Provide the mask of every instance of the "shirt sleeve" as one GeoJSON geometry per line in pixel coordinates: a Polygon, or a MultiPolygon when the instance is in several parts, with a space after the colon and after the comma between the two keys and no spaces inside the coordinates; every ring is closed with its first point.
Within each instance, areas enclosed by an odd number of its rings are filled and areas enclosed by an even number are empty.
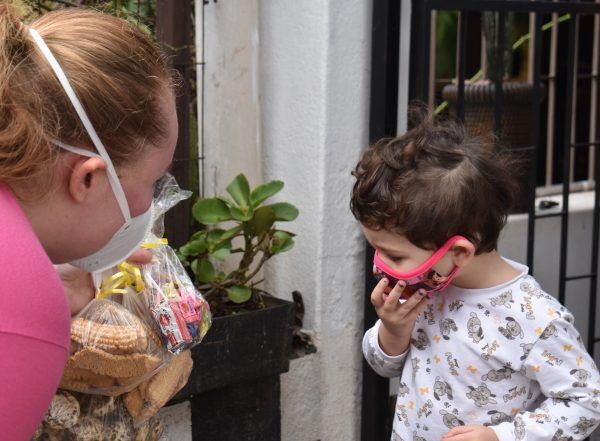
{"type": "Polygon", "coordinates": [[[375,325],[366,332],[364,336],[362,345],[364,357],[373,370],[382,377],[394,377],[400,375],[403,369],[406,358],[409,350],[397,356],[390,356],[381,349],[378,339],[379,329],[382,321],[378,320],[375,325]]]}
{"type": "Polygon", "coordinates": [[[563,317],[554,320],[542,331],[538,331],[540,336],[525,360],[523,367],[526,376],[539,384],[541,393],[545,397],[534,410],[518,413],[512,422],[506,422],[493,427],[500,441],[515,440],[524,441],[582,440],[591,434],[600,421],[600,378],[597,367],[583,345],[579,334],[572,324],[572,318],[563,317]]]}
{"type": "Polygon", "coordinates": [[[68,354],[65,348],[47,341],[11,333],[0,332],[0,346],[3,350],[0,354],[0,374],[2,389],[0,396],[0,438],[4,440],[29,441],[41,422],[48,407],[57,389],[68,354]]]}

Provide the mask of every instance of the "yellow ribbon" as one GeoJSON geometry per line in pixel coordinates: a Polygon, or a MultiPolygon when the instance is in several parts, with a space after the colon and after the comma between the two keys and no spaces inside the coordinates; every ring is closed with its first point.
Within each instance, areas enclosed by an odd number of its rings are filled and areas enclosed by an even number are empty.
{"type": "Polygon", "coordinates": [[[127,294],[127,288],[131,286],[137,294],[145,288],[141,274],[140,268],[127,262],[123,262],[116,267],[120,270],[119,271],[104,281],[100,287],[100,292],[97,296],[97,298],[103,298],[111,294],[127,294]]]}
{"type": "Polygon", "coordinates": [[[143,242],[141,245],[142,248],[148,249],[152,249],[156,248],[161,245],[168,245],[168,241],[166,238],[162,238],[160,239],[159,239],[155,242],[143,242]]]}
{"type": "MultiPolygon", "coordinates": [[[[122,262],[117,267],[119,271],[104,281],[100,287],[100,292],[96,297],[100,299],[112,294],[126,294],[128,290],[128,287],[132,287],[136,293],[140,293],[144,288],[144,284],[141,273],[140,268],[133,264],[126,262],[122,262]]],[[[169,241],[165,238],[161,238],[154,242],[143,242],[140,247],[147,249],[154,249],[161,245],[167,245],[169,241]]]]}

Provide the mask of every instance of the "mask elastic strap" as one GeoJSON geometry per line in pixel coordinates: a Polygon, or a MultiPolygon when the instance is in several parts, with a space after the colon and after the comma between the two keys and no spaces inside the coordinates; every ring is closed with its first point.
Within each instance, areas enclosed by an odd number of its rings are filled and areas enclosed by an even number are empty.
{"type": "Polygon", "coordinates": [[[88,157],[96,157],[100,158],[102,157],[98,154],[94,152],[81,148],[69,145],[57,140],[53,140],[52,143],[64,150],[70,151],[72,153],[88,157]]]}
{"type": "MultiPolygon", "coordinates": [[[[30,34],[42,53],[49,63],[71,102],[99,155],[106,162],[109,181],[126,223],[129,224],[131,220],[130,212],[126,197],[114,167],[107,152],[88,117],[83,107],[60,65],[38,32],[35,29],[29,28],[30,34]]],[[[53,142],[60,147],[78,154],[89,155],[78,150],[87,151],[75,148],[79,151],[74,151],[71,146],[67,146],[59,141],[53,142]]]]}

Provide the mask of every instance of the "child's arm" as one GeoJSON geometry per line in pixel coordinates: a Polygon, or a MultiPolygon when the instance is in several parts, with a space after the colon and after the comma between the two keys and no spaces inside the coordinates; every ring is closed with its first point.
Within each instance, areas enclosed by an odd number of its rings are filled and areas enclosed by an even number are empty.
{"type": "Polygon", "coordinates": [[[400,298],[405,285],[401,280],[387,295],[385,292],[388,283],[387,279],[382,279],[374,289],[371,295],[371,301],[380,319],[373,327],[366,332],[363,341],[363,353],[370,366],[381,376],[390,377],[399,375],[402,371],[410,343],[411,333],[418,315],[427,304],[427,300],[423,300],[423,295],[415,294],[403,303],[400,303],[400,298]]]}
{"type": "Polygon", "coordinates": [[[566,314],[561,318],[555,319],[543,330],[539,330],[540,336],[525,360],[523,367],[526,376],[538,382],[542,393],[546,398],[534,411],[517,413],[513,422],[507,422],[492,427],[500,441],[511,440],[527,441],[556,440],[582,440],[592,433],[600,421],[600,377],[597,367],[581,342],[578,332],[572,324],[572,316],[566,314]]]}
{"type": "Polygon", "coordinates": [[[394,377],[400,375],[403,369],[408,350],[399,355],[391,356],[385,353],[379,345],[378,336],[382,320],[378,320],[376,324],[366,332],[363,338],[362,348],[365,359],[375,372],[382,377],[394,377]]]}

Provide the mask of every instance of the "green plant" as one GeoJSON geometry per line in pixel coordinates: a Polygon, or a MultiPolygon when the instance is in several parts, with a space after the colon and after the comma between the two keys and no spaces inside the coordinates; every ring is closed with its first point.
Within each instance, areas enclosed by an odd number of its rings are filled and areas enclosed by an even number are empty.
{"type": "MultiPolygon", "coordinates": [[[[486,19],[482,17],[482,26],[484,37],[487,31],[486,41],[492,41],[491,46],[487,48],[486,53],[487,60],[495,59],[494,54],[498,49],[496,36],[497,34],[497,24],[495,14],[489,13],[493,15],[487,17],[488,25],[484,24],[486,19]],[[486,25],[488,29],[486,32],[486,25]]],[[[506,60],[508,50],[512,53],[517,50],[526,42],[531,38],[531,33],[527,33],[518,38],[511,46],[507,45],[504,56],[506,60]]],[[[541,27],[542,33],[550,29],[556,24],[561,23],[570,19],[571,15],[568,13],[558,17],[557,21],[551,21],[544,24],[541,27]]],[[[471,77],[467,81],[471,83],[480,80],[484,77],[484,69],[480,69],[471,77]]],[[[434,113],[437,115],[439,114],[448,108],[448,101],[444,101],[435,109],[434,113]]],[[[489,72],[496,72],[495,64],[490,65],[488,61],[487,69],[489,79],[489,72]]],[[[505,73],[507,64],[505,61],[505,73]]],[[[512,63],[512,54],[510,57],[512,63]]]]}
{"type": "Polygon", "coordinates": [[[17,4],[21,3],[31,9],[31,12],[26,19],[31,19],[46,12],[66,7],[87,8],[92,8],[126,19],[146,33],[150,35],[154,33],[154,25],[156,17],[156,0],[17,0],[17,4]]]}
{"type": "Polygon", "coordinates": [[[260,185],[251,191],[247,178],[241,173],[227,187],[228,197],[203,198],[197,201],[192,208],[193,218],[206,228],[194,233],[188,242],[179,249],[179,256],[183,263],[188,266],[198,287],[203,290],[215,313],[221,315],[232,309],[249,309],[260,307],[262,303],[261,292],[256,286],[261,282],[254,280],[265,262],[275,255],[288,251],[294,246],[293,233],[274,227],[277,221],[293,221],[299,215],[296,207],[286,202],[266,204],[265,201],[280,191],[284,185],[282,181],[273,181],[260,185]],[[235,255],[240,257],[236,268],[226,273],[215,268],[214,262],[223,261],[235,255]],[[217,224],[230,223],[229,228],[218,228],[217,224]]]}

